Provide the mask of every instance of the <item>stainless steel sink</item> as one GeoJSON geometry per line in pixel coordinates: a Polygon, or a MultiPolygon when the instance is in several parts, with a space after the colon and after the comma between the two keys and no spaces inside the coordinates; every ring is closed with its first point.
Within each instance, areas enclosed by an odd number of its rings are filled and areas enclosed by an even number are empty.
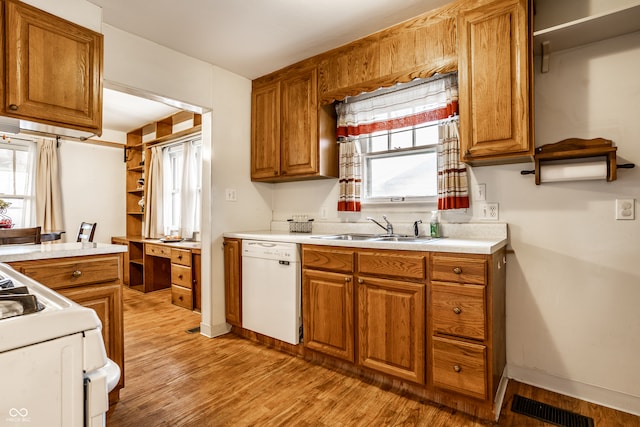
{"type": "Polygon", "coordinates": [[[369,234],[345,233],[344,234],[326,235],[312,236],[313,238],[329,240],[356,241],[375,241],[398,242],[424,242],[432,240],[432,238],[428,236],[421,236],[417,237],[409,235],[403,235],[397,234],[391,235],[369,234]]]}
{"type": "Polygon", "coordinates": [[[365,234],[347,233],[345,234],[327,235],[313,236],[311,237],[319,239],[334,240],[360,241],[377,240],[382,236],[373,234],[365,234]]]}

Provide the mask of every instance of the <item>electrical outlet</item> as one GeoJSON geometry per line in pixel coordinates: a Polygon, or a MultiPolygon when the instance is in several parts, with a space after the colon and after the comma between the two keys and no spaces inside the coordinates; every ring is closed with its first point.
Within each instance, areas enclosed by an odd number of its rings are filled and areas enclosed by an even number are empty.
{"type": "Polygon", "coordinates": [[[479,184],[476,187],[475,201],[485,201],[486,199],[486,184],[479,184]]]}
{"type": "Polygon", "coordinates": [[[323,219],[327,219],[327,209],[324,205],[323,207],[322,205],[320,213],[320,218],[323,219]]]}
{"type": "Polygon", "coordinates": [[[498,221],[499,217],[499,204],[496,202],[490,202],[486,203],[479,204],[479,219],[483,220],[494,221],[498,221]]]}
{"type": "Polygon", "coordinates": [[[237,201],[237,193],[236,189],[225,189],[225,200],[228,201],[237,201]]]}
{"type": "Polygon", "coordinates": [[[615,215],[616,220],[635,220],[635,199],[616,199],[616,217],[615,215]]]}

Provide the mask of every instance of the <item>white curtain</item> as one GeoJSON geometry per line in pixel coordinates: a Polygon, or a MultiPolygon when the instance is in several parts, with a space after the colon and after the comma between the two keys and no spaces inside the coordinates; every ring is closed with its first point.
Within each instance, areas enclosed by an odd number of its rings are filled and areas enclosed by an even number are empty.
{"type": "Polygon", "coordinates": [[[163,200],[164,196],[162,147],[152,147],[148,178],[145,202],[145,220],[144,224],[143,237],[148,238],[160,238],[164,236],[164,225],[163,200]]]}
{"type": "Polygon", "coordinates": [[[460,150],[458,124],[457,120],[440,125],[439,132],[438,171],[438,210],[460,209],[469,207],[469,199],[467,169],[465,164],[460,161],[460,150]]]}
{"type": "Polygon", "coordinates": [[[36,170],[36,181],[35,185],[36,203],[36,224],[42,226],[42,232],[61,231],[64,229],[62,202],[62,196],[60,178],[57,142],[49,139],[40,139],[36,141],[38,149],[38,158],[36,170]]]}
{"type": "Polygon", "coordinates": [[[197,222],[199,205],[197,207],[197,192],[199,187],[200,179],[199,173],[200,169],[197,163],[198,159],[196,157],[192,141],[188,141],[183,144],[183,163],[181,189],[181,209],[180,216],[181,222],[182,236],[186,238],[193,238],[194,231],[198,228],[197,222]]]}
{"type": "Polygon", "coordinates": [[[361,212],[361,188],[362,184],[361,167],[361,156],[359,143],[351,138],[345,139],[339,143],[339,189],[338,212],[361,212]]]}

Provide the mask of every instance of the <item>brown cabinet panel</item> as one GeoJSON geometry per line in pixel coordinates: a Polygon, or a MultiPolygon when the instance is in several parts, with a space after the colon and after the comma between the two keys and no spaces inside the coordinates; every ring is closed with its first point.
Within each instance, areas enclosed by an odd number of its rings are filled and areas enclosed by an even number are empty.
{"type": "Polygon", "coordinates": [[[103,36],[97,33],[18,1],[4,0],[5,14],[6,70],[4,114],[18,118],[78,129],[100,134],[102,126],[102,92],[103,36]]]}
{"type": "Polygon", "coordinates": [[[171,258],[171,248],[167,246],[153,244],[145,243],[145,254],[157,257],[167,258],[171,258]]]}
{"type": "Polygon", "coordinates": [[[280,110],[280,81],[264,86],[258,86],[254,85],[252,94],[251,147],[251,178],[254,180],[271,179],[280,175],[280,139],[281,135],[280,110]]]}
{"type": "Polygon", "coordinates": [[[191,267],[175,264],[171,264],[171,283],[182,287],[191,289],[193,285],[192,280],[192,272],[191,267]]]}
{"type": "Polygon", "coordinates": [[[191,310],[193,309],[193,295],[191,289],[185,288],[181,286],[173,285],[171,287],[171,300],[172,304],[191,310]]]}
{"type": "Polygon", "coordinates": [[[485,284],[487,279],[487,262],[485,258],[475,258],[467,256],[443,255],[436,254],[431,256],[431,276],[432,280],[475,284],[485,284]]]}
{"type": "Polygon", "coordinates": [[[171,248],[171,263],[189,267],[192,265],[191,259],[192,259],[190,250],[171,248]]]}
{"type": "Polygon", "coordinates": [[[426,278],[426,264],[427,254],[418,252],[407,251],[401,252],[387,251],[383,252],[367,251],[357,251],[358,267],[358,271],[363,274],[400,278],[404,280],[411,280],[424,281],[426,278]]]}
{"type": "Polygon", "coordinates": [[[302,250],[302,257],[305,268],[310,268],[323,270],[327,270],[335,272],[352,273],[354,270],[354,250],[342,249],[333,247],[315,246],[311,246],[303,245],[302,250]]]}
{"type": "Polygon", "coordinates": [[[358,279],[358,358],[361,365],[414,382],[424,384],[425,380],[425,285],[421,284],[368,278],[358,279]]]}
{"type": "Polygon", "coordinates": [[[533,154],[532,121],[532,66],[531,37],[529,33],[528,0],[497,0],[461,13],[458,20],[460,128],[462,160],[471,163],[521,160],[528,161],[533,154]]]}
{"type": "Polygon", "coordinates": [[[431,311],[434,332],[472,339],[482,340],[486,339],[486,309],[485,286],[456,284],[452,283],[431,282],[431,311]]]}
{"type": "Polygon", "coordinates": [[[89,284],[120,280],[119,261],[117,257],[92,258],[91,259],[81,258],[67,258],[44,261],[32,264],[24,264],[21,271],[26,275],[43,284],[53,289],[58,289],[89,284]]]}
{"type": "Polygon", "coordinates": [[[281,128],[281,174],[290,176],[315,174],[318,170],[318,128],[317,78],[317,72],[315,68],[307,72],[302,73],[291,78],[283,80],[281,84],[281,111],[282,115],[281,128]]]}
{"type": "Polygon", "coordinates": [[[303,309],[304,347],[349,361],[354,363],[354,313],[353,280],[351,275],[340,274],[303,269],[303,309]]]}
{"type": "Polygon", "coordinates": [[[486,346],[439,337],[433,337],[432,367],[434,385],[483,399],[487,398],[486,374],[487,370],[486,355],[486,346]]]}
{"type": "Polygon", "coordinates": [[[230,324],[241,327],[242,325],[242,284],[241,274],[242,270],[241,257],[241,240],[237,239],[231,239],[225,238],[223,243],[224,257],[225,298],[225,309],[226,321],[230,324]]]}

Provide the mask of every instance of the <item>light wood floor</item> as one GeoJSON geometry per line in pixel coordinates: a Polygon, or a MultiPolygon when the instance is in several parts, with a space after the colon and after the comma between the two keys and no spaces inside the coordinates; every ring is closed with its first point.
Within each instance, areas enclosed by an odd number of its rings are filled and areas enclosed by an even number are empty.
{"type": "Polygon", "coordinates": [[[170,304],[169,290],[143,294],[126,288],[124,293],[125,351],[125,387],[121,392],[120,401],[112,406],[107,416],[107,427],[208,426],[455,426],[545,426],[549,425],[509,411],[513,394],[518,394],[592,417],[597,427],[618,426],[640,426],[640,418],[510,381],[499,423],[478,420],[449,409],[410,399],[305,361],[230,334],[214,339],[185,332],[199,324],[200,316],[170,304]]]}

